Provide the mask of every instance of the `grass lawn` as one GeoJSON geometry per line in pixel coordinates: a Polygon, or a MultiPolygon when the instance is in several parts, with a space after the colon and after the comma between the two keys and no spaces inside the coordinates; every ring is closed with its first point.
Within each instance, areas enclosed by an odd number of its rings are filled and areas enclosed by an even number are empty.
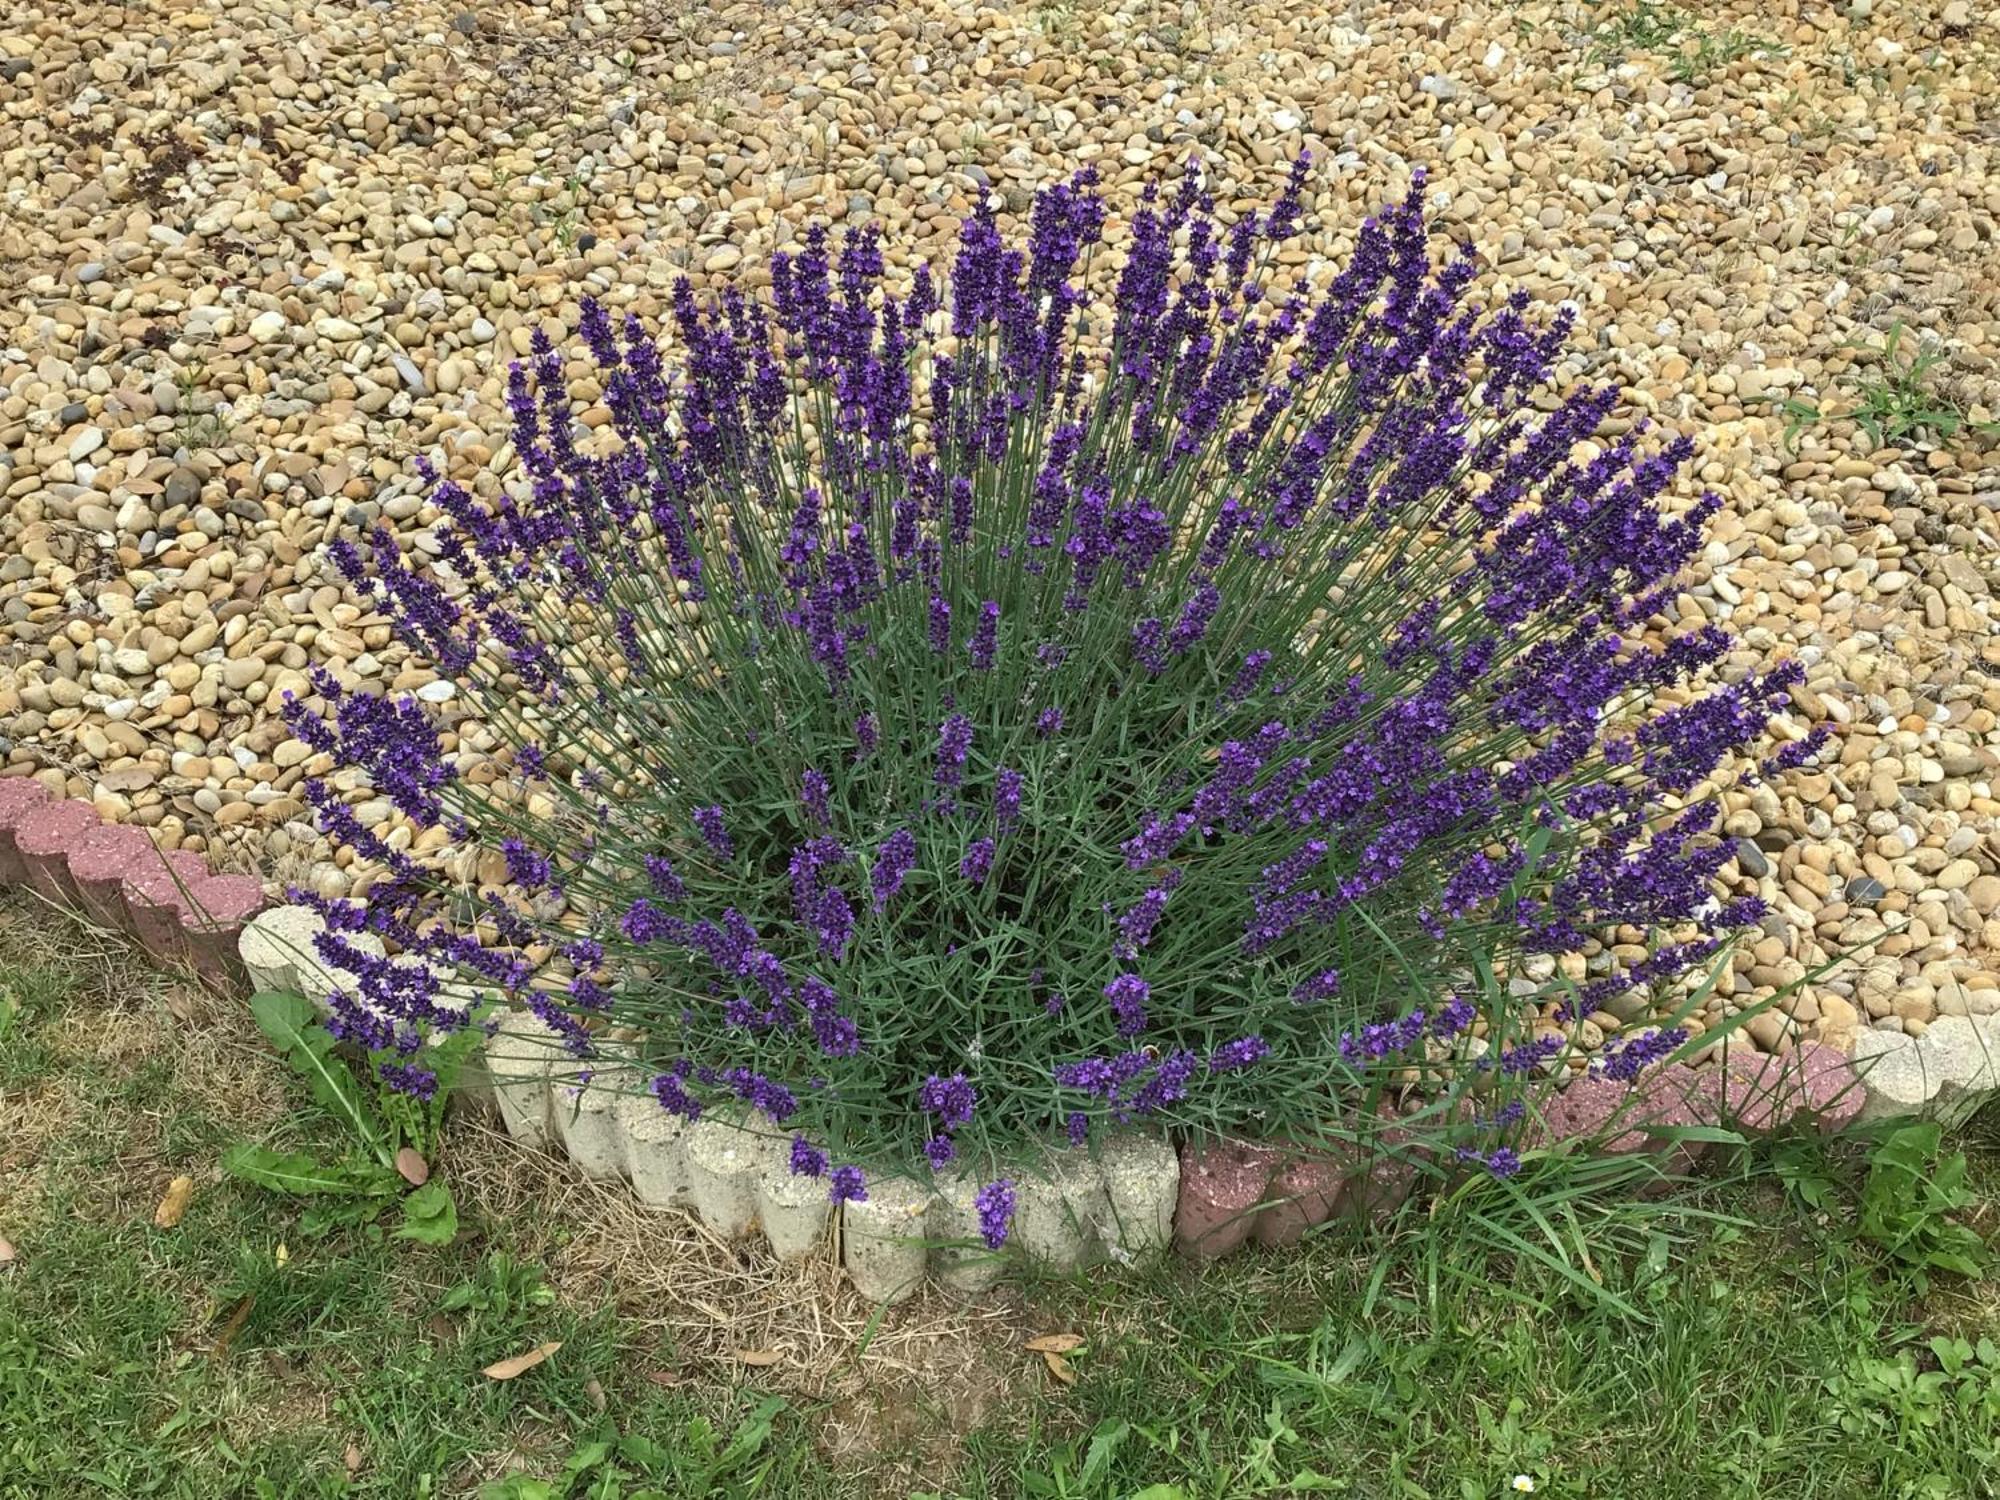
{"type": "Polygon", "coordinates": [[[1329,1238],[1290,1256],[1246,1256],[1200,1275],[1179,1264],[1050,1282],[972,1309],[930,1296],[877,1320],[823,1268],[775,1267],[760,1252],[709,1243],[679,1215],[654,1216],[469,1122],[454,1129],[436,1166],[459,1200],[458,1239],[432,1249],[369,1226],[309,1234],[298,1204],[222,1177],[217,1158],[237,1140],[338,1153],[341,1139],[234,1006],[146,970],[89,934],[13,900],[0,904],[0,1496],[669,1496],[1228,1497],[1317,1493],[1458,1500],[1513,1494],[1522,1475],[1543,1495],[1619,1497],[1974,1497],[2000,1494],[2000,1307],[1988,1283],[1921,1264],[1960,1224],[1989,1239],[2000,1219],[2000,1120],[1991,1112],[1908,1177],[1877,1147],[1783,1147],[1699,1192],[1613,1214],[1532,1178],[1540,1219],[1502,1187],[1417,1217],[1373,1244],[1329,1238]],[[155,1207],[176,1175],[195,1185],[178,1225],[156,1228],[155,1207]],[[553,1341],[562,1347],[508,1381],[481,1371],[553,1341]],[[1048,1333],[1080,1336],[1082,1346],[1052,1362],[1023,1345],[1048,1333]],[[1950,1213],[1949,1153],[1964,1148],[1969,1173],[1950,1213]]]}

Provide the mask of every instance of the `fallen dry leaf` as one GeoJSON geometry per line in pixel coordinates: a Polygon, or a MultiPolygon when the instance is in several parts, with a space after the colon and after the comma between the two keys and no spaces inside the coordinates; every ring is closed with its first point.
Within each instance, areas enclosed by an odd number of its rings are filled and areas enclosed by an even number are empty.
{"type": "Polygon", "coordinates": [[[170,1183],[155,1212],[154,1221],[156,1227],[162,1229],[172,1229],[180,1223],[190,1205],[194,1184],[191,1176],[176,1176],[170,1183]]]}
{"type": "Polygon", "coordinates": [[[760,1368],[773,1366],[781,1362],[782,1356],[777,1350],[760,1350],[740,1349],[735,1351],[735,1357],[741,1363],[760,1368]]]}
{"type": "Polygon", "coordinates": [[[424,1158],[412,1147],[404,1146],[395,1154],[394,1165],[396,1170],[412,1187],[421,1187],[428,1181],[430,1170],[424,1158]]]}
{"type": "Polygon", "coordinates": [[[1024,1347],[1030,1352],[1062,1354],[1072,1353],[1086,1342],[1084,1336],[1074,1333],[1058,1333],[1039,1336],[1028,1341],[1024,1347]]]}
{"type": "Polygon", "coordinates": [[[495,1363],[484,1368],[482,1372],[488,1378],[499,1381],[511,1380],[542,1363],[562,1346],[560,1341],[550,1341],[542,1344],[527,1352],[495,1363]]]}
{"type": "Polygon", "coordinates": [[[0,1236],[0,1266],[13,1262],[17,1257],[17,1252],[13,1244],[3,1236],[0,1236]]]}
{"type": "Polygon", "coordinates": [[[584,1393],[597,1411],[602,1412],[607,1408],[607,1394],[598,1379],[592,1378],[584,1383],[584,1393]]]}
{"type": "Polygon", "coordinates": [[[240,1300],[219,1332],[212,1352],[215,1358],[221,1359],[226,1356],[229,1348],[243,1327],[254,1304],[254,1296],[246,1295],[240,1300]]]}
{"type": "Polygon", "coordinates": [[[646,1372],[645,1378],[652,1383],[663,1388],[676,1388],[686,1383],[688,1377],[678,1372],[662,1370],[646,1372]]]}
{"type": "Polygon", "coordinates": [[[349,1478],[353,1478],[359,1474],[363,1465],[363,1454],[357,1445],[351,1443],[346,1447],[343,1457],[344,1467],[349,1478]]]}
{"type": "Polygon", "coordinates": [[[1074,1386],[1077,1378],[1069,1363],[1058,1354],[1052,1351],[1042,1351],[1042,1356],[1052,1376],[1066,1386],[1074,1386]]]}

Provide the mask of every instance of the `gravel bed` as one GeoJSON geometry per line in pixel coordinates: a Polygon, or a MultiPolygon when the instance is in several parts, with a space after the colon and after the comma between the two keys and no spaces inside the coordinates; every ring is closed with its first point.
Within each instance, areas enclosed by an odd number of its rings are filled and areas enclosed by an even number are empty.
{"type": "MultiPolygon", "coordinates": [[[[299,782],[319,769],[275,714],[312,662],[437,704],[471,775],[495,743],[329,569],[323,545],[386,520],[419,549],[436,547],[408,459],[421,451],[482,495],[508,482],[504,370],[540,326],[568,348],[586,292],[659,323],[675,279],[759,281],[766,256],[816,218],[886,224],[892,264],[945,255],[971,202],[995,191],[1018,213],[1033,189],[1093,161],[1119,197],[1199,152],[1224,205],[1265,201],[1298,149],[1314,152],[1317,237],[1283,266],[1296,277],[1344,255],[1364,214],[1428,164],[1443,226],[1486,253],[1490,296],[1518,286],[1586,309],[1566,372],[1630,385],[1628,412],[1701,437],[1693,481],[1726,495],[1703,581],[1675,601],[1677,619],[1728,622],[1752,659],[1796,653],[1810,668],[1799,717],[1840,725],[1837,754],[1787,785],[1724,794],[1738,877],[1774,908],[1711,1002],[1714,1019],[1862,944],[1867,950],[1750,1024],[1755,1047],[2000,1011],[1999,464],[1977,425],[2000,416],[1998,25],[1966,0],[1711,5],[1675,43],[1670,6],[1064,3],[994,8],[937,0],[872,7],[603,3],[165,0],[131,7],[14,0],[0,45],[0,764],[215,863],[337,894],[360,874],[307,821],[299,782]],[[1886,387],[1877,351],[1895,334],[1903,355],[1936,344],[1927,397],[1966,420],[1956,432],[1870,433],[1850,413],[1886,387]]],[[[1601,1013],[1599,1033],[1641,1019],[1601,1013]]]]}

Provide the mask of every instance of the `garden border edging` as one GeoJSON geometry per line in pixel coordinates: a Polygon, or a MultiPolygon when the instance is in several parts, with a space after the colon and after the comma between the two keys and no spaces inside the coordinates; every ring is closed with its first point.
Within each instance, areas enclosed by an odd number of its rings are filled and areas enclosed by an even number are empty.
{"type": "MultiPolygon", "coordinates": [[[[941,1194],[906,1179],[871,1182],[869,1199],[834,1207],[817,1179],[793,1177],[780,1134],[708,1120],[689,1127],[642,1094],[583,1091],[565,1111],[550,1080],[554,1035],[524,1011],[506,1017],[494,1039],[544,1033],[540,1061],[486,1045],[483,1072],[465,1091],[494,1105],[508,1134],[525,1145],[564,1152],[587,1176],[626,1182],[647,1207],[685,1209],[725,1239],[761,1232],[781,1259],[805,1257],[835,1235],[845,1272],[864,1296],[889,1303],[915,1293],[929,1274],[963,1295],[985,1291],[1005,1270],[1000,1256],[967,1246],[977,1231],[970,1180],[947,1179],[941,1194]]],[[[1124,1262],[1168,1249],[1209,1260],[1248,1244],[1284,1245],[1336,1216],[1376,1216],[1400,1204],[1414,1185],[1414,1166],[1386,1159],[1364,1170],[1254,1142],[1227,1141],[1203,1148],[1136,1131],[1114,1138],[1097,1155],[1054,1158],[1051,1172],[1019,1181],[1015,1240],[1029,1256],[1062,1270],[1110,1257],[1124,1262]]],[[[310,948],[324,922],[308,908],[269,903],[255,877],[212,872],[199,854],[159,851],[144,830],[105,822],[90,802],[58,798],[31,776],[0,777],[0,887],[23,886],[133,940],[160,961],[191,965],[207,984],[324,993],[342,981],[310,948]]],[[[1820,1041],[1698,1070],[1672,1063],[1654,1073],[1633,1128],[1607,1144],[1613,1152],[1646,1146],[1645,1123],[1682,1124],[1726,1116],[1769,1130],[1806,1111],[1824,1127],[1924,1115],[1959,1124],[2000,1088],[2000,1017],[1940,1017],[1920,1037],[1870,1030],[1857,1034],[1851,1057],[1820,1041]]],[[[1588,1089],[1566,1088],[1537,1127],[1546,1141],[1593,1133],[1611,1118],[1588,1089]]],[[[379,941],[360,933],[361,947],[379,951],[379,941]]]]}

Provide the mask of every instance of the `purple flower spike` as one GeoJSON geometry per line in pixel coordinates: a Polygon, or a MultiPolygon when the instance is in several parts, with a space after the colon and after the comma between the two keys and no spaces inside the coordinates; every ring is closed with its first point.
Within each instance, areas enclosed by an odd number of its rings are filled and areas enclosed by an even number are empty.
{"type": "Polygon", "coordinates": [[[1248,1036],[1217,1047],[1208,1060],[1208,1071],[1213,1074],[1237,1071],[1251,1066],[1270,1054],[1271,1048],[1261,1037],[1248,1036]]]}
{"type": "Polygon", "coordinates": [[[1005,767],[995,774],[995,814],[996,824],[1002,834],[1013,831],[1020,821],[1024,781],[1023,773],[1005,767]]]}
{"type": "Polygon", "coordinates": [[[849,1202],[866,1202],[868,1198],[863,1171],[858,1166],[844,1165],[833,1168],[829,1176],[829,1200],[837,1206],[849,1202]]]}
{"type": "Polygon", "coordinates": [[[898,829],[885,839],[879,850],[870,878],[874,909],[879,912],[885,908],[889,900],[901,889],[904,880],[917,861],[917,846],[914,836],[906,829],[898,829]]]}
{"type": "Polygon", "coordinates": [[[919,1104],[929,1113],[937,1117],[944,1129],[953,1130],[971,1122],[978,1095],[964,1073],[958,1072],[947,1078],[932,1074],[919,1091],[919,1104]]]}
{"type": "Polygon", "coordinates": [[[975,1195],[974,1204],[978,1217],[981,1237],[988,1249],[999,1250],[1006,1243],[1016,1207],[1015,1183],[1010,1179],[1000,1179],[981,1188],[975,1195]]]}
{"type": "Polygon", "coordinates": [[[824,1153],[811,1146],[804,1136],[795,1136],[791,1141],[789,1162],[791,1174],[816,1178],[825,1174],[828,1166],[828,1159],[824,1153]]]}
{"type": "Polygon", "coordinates": [[[815,768],[809,768],[802,774],[800,799],[802,807],[813,824],[822,828],[830,826],[831,818],[828,802],[831,785],[825,774],[815,768]]]}
{"type": "Polygon", "coordinates": [[[709,846],[720,857],[725,859],[734,858],[735,847],[725,825],[723,809],[717,804],[696,808],[693,814],[693,820],[698,831],[709,846]]]}
{"type": "Polygon", "coordinates": [[[952,715],[940,726],[937,750],[937,763],[934,779],[940,787],[951,788],[961,784],[973,736],[973,725],[969,717],[961,713],[952,715]]]}
{"type": "Polygon", "coordinates": [[[996,850],[995,840],[990,837],[981,837],[968,846],[967,852],[962,858],[959,866],[961,877],[974,884],[983,884],[991,872],[996,850]]]}
{"type": "Polygon", "coordinates": [[[1150,997],[1150,987],[1139,975],[1127,973],[1119,976],[1104,987],[1103,993],[1111,1003],[1120,1035],[1129,1037],[1138,1035],[1146,1029],[1148,1017],[1146,1007],[1150,997]]]}

